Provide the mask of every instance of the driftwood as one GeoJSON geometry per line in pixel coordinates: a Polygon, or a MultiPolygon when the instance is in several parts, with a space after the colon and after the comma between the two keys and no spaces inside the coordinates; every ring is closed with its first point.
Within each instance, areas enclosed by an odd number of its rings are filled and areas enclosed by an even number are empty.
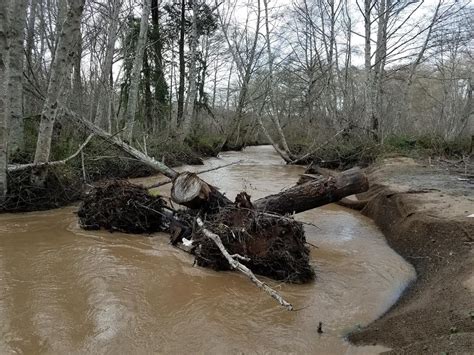
{"type": "Polygon", "coordinates": [[[298,213],[324,205],[335,202],[347,196],[367,191],[369,187],[368,180],[365,174],[358,168],[354,168],[343,172],[336,177],[332,176],[318,178],[290,188],[278,194],[271,195],[260,199],[253,203],[256,209],[284,215],[290,213],[298,213]]]}

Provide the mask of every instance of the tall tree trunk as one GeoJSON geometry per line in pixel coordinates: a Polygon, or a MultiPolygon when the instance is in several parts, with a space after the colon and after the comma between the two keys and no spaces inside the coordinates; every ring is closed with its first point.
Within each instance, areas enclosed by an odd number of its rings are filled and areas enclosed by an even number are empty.
{"type": "MultiPolygon", "coordinates": [[[[110,133],[112,129],[112,124],[111,119],[112,115],[113,95],[113,78],[112,74],[113,58],[115,51],[115,45],[117,37],[117,31],[119,15],[122,5],[122,0],[112,0],[109,4],[108,12],[109,16],[109,20],[107,32],[107,41],[104,60],[99,87],[99,93],[105,93],[105,100],[97,105],[96,119],[99,126],[103,128],[106,127],[110,133]]],[[[97,96],[102,97],[100,94],[97,96]]]]}
{"type": "Polygon", "coordinates": [[[74,52],[73,62],[72,65],[73,69],[72,90],[73,94],[72,101],[72,106],[76,112],[81,112],[83,104],[82,96],[83,98],[83,92],[81,74],[82,47],[82,36],[79,30],[76,35],[77,35],[75,42],[76,48],[74,52]]]}
{"type": "Polygon", "coordinates": [[[364,92],[365,96],[365,124],[369,125],[372,119],[373,111],[372,89],[372,76],[371,53],[371,20],[372,0],[364,0],[364,16],[365,38],[364,58],[365,78],[365,88],[364,92]]]}
{"type": "Polygon", "coordinates": [[[31,0],[29,10],[26,38],[26,53],[27,63],[32,66],[32,54],[34,46],[35,34],[35,25],[37,10],[38,0],[31,0]]]}
{"type": "Polygon", "coordinates": [[[375,141],[380,141],[380,121],[382,114],[382,85],[386,60],[387,38],[387,28],[390,10],[390,0],[380,0],[378,15],[378,23],[377,40],[375,56],[375,60],[371,86],[372,111],[371,120],[371,128],[373,137],[375,141]]]}
{"type": "MultiPolygon", "coordinates": [[[[81,19],[85,0],[71,0],[69,6],[65,21],[63,22],[56,49],[55,58],[52,64],[50,78],[46,96],[42,111],[34,160],[34,163],[40,163],[49,161],[54,124],[59,110],[60,102],[63,97],[64,90],[67,86],[70,77],[72,65],[71,60],[74,56],[74,51],[78,49],[75,42],[79,36],[81,19]]],[[[33,180],[38,184],[42,184],[46,175],[45,169],[33,173],[33,180]]]]}
{"type": "MultiPolygon", "coordinates": [[[[270,107],[271,109],[270,116],[278,134],[282,147],[286,154],[282,156],[286,161],[286,157],[290,157],[292,160],[292,154],[290,150],[285,136],[280,123],[276,107],[273,87],[274,83],[273,70],[273,54],[271,48],[269,21],[268,0],[263,0],[264,5],[265,19],[266,39],[266,43],[268,59],[269,79],[268,77],[269,86],[268,91],[269,89],[270,107]]],[[[260,123],[261,127],[264,125],[260,123]]],[[[279,150],[276,151],[280,152],[279,150]]]]}
{"type": "Polygon", "coordinates": [[[8,122],[9,118],[8,101],[8,76],[9,56],[8,33],[7,35],[8,23],[7,0],[0,0],[0,204],[4,201],[7,191],[7,178],[8,156],[8,122]]]}
{"type": "Polygon", "coordinates": [[[144,96],[143,113],[144,111],[144,125],[147,132],[152,133],[154,126],[154,119],[152,111],[153,104],[152,100],[151,83],[151,72],[148,55],[149,50],[145,50],[143,64],[143,68],[144,80],[143,84],[144,96]]]}
{"type": "Polygon", "coordinates": [[[165,123],[164,116],[166,111],[165,108],[167,104],[168,88],[164,75],[163,60],[162,52],[163,48],[161,33],[159,25],[159,5],[160,1],[156,0],[151,0],[152,2],[151,8],[152,18],[152,24],[154,51],[154,71],[155,91],[154,95],[156,108],[155,111],[158,117],[158,125],[161,129],[165,123]]]}
{"type": "Polygon", "coordinates": [[[197,27],[197,15],[198,9],[197,0],[192,0],[192,9],[193,13],[191,31],[189,36],[190,42],[189,46],[190,48],[189,71],[189,79],[188,77],[189,84],[188,93],[185,104],[185,114],[183,121],[180,138],[183,139],[189,135],[191,128],[194,112],[196,98],[197,88],[196,82],[197,76],[197,67],[196,69],[197,55],[198,36],[197,27]]]}
{"type": "Polygon", "coordinates": [[[132,69],[128,99],[126,117],[126,125],[125,136],[130,143],[132,141],[138,97],[138,92],[141,72],[147,37],[148,27],[148,20],[150,13],[150,0],[143,0],[143,6],[140,26],[140,30],[136,48],[135,56],[132,69]]]}
{"type": "MultiPolygon", "coordinates": [[[[261,0],[257,0],[257,14],[255,32],[248,54],[246,63],[242,62],[240,55],[237,50],[232,44],[227,33],[227,29],[224,28],[224,34],[234,61],[241,76],[242,81],[239,93],[236,110],[229,130],[226,132],[226,136],[221,146],[225,146],[230,138],[238,131],[242,120],[244,108],[247,102],[248,90],[252,72],[255,64],[256,52],[260,30],[261,16],[261,0]]],[[[236,144],[239,144],[238,139],[239,135],[237,132],[237,139],[236,144]]]]}
{"type": "Polygon", "coordinates": [[[185,40],[185,18],[186,4],[186,0],[181,0],[180,30],[180,35],[178,43],[179,51],[179,82],[177,104],[177,120],[176,118],[178,128],[182,125],[184,109],[184,103],[185,69],[186,69],[185,62],[184,50],[185,40]]]}
{"type": "Polygon", "coordinates": [[[23,75],[24,51],[23,47],[27,0],[16,0],[10,2],[10,36],[10,53],[9,76],[10,114],[9,125],[9,151],[12,153],[23,150],[24,146],[24,126],[22,105],[23,103],[23,85],[22,81],[23,75]]]}

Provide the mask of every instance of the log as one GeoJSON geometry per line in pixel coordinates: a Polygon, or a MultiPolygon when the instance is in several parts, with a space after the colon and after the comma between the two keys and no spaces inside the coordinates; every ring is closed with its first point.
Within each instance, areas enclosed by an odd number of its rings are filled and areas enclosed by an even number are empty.
{"type": "Polygon", "coordinates": [[[347,196],[367,191],[369,187],[367,176],[358,168],[353,168],[343,172],[336,176],[329,176],[324,178],[311,180],[305,183],[290,188],[279,193],[262,198],[254,202],[254,207],[258,210],[280,214],[290,214],[303,212],[320,206],[338,201],[347,196]]]}
{"type": "Polygon", "coordinates": [[[171,191],[171,197],[174,202],[192,209],[203,209],[209,212],[217,212],[222,207],[232,204],[232,201],[219,192],[217,188],[207,183],[198,177],[197,174],[189,172],[184,172],[179,174],[173,179],[173,183],[171,191]]]}

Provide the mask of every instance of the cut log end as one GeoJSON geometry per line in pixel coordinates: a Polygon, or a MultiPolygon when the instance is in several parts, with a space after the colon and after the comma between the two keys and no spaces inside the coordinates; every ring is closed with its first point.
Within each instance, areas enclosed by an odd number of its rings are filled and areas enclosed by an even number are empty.
{"type": "Polygon", "coordinates": [[[195,199],[206,200],[208,199],[210,191],[209,185],[208,185],[195,174],[190,172],[185,172],[178,175],[174,180],[171,192],[171,196],[174,201],[179,204],[184,204],[189,203],[195,199]]]}
{"type": "Polygon", "coordinates": [[[194,209],[216,210],[221,207],[231,204],[232,202],[228,199],[213,186],[208,184],[197,176],[195,173],[185,172],[178,175],[174,178],[171,193],[171,197],[173,201],[189,208],[194,209]]]}

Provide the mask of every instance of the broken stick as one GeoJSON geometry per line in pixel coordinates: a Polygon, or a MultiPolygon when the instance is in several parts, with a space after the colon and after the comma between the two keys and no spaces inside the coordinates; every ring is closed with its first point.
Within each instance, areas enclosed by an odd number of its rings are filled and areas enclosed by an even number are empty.
{"type": "Polygon", "coordinates": [[[278,302],[289,311],[293,311],[293,306],[288,302],[276,291],[263,282],[259,280],[249,268],[242,264],[236,259],[241,259],[245,260],[245,257],[238,256],[229,254],[218,235],[205,228],[203,221],[198,217],[196,221],[198,225],[201,229],[204,235],[215,243],[223,255],[227,260],[232,268],[238,270],[244,274],[259,288],[263,290],[278,302]]]}

